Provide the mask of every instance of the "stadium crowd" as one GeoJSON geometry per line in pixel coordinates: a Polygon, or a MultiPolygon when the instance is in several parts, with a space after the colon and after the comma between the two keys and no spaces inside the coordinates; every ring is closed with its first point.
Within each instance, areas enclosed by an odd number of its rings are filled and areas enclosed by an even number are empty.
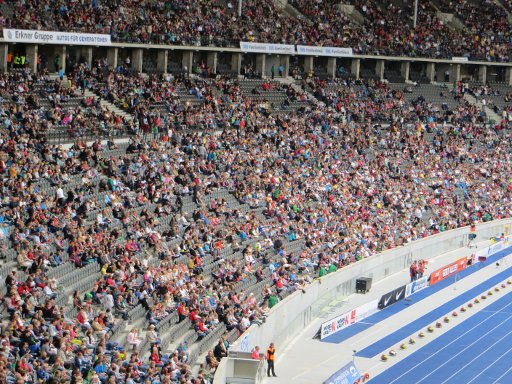
{"type": "Polygon", "coordinates": [[[509,61],[510,35],[507,26],[507,11],[499,5],[488,1],[471,2],[466,0],[458,2],[420,3],[418,11],[417,26],[413,27],[413,6],[385,1],[380,2],[371,0],[349,2],[364,19],[355,22],[339,4],[307,0],[294,0],[289,3],[300,13],[296,18],[277,7],[271,0],[259,1],[249,0],[243,2],[242,14],[238,17],[238,3],[228,0],[215,1],[151,2],[136,0],[124,0],[119,2],[95,0],[88,2],[76,1],[65,3],[53,0],[19,0],[12,3],[13,15],[1,20],[6,27],[33,29],[89,32],[110,34],[114,41],[163,43],[185,45],[237,46],[240,41],[251,41],[296,44],[351,47],[355,53],[367,54],[396,55],[449,58],[453,56],[463,56],[486,61],[509,61]],[[438,18],[438,9],[453,14],[462,22],[462,27],[450,25],[438,18]]]}
{"type": "MultiPolygon", "coordinates": [[[[489,124],[481,110],[465,101],[463,93],[481,94],[490,90],[457,84],[446,92],[457,103],[454,109],[434,104],[420,97],[409,103],[402,92],[378,81],[307,79],[297,89],[264,80],[247,93],[238,79],[163,76],[158,78],[108,68],[100,61],[91,68],[78,63],[70,74],[68,82],[20,70],[1,76],[0,172],[3,195],[0,219],[3,251],[14,249],[17,268],[5,277],[4,307],[8,315],[0,340],[0,381],[8,383],[54,382],[151,383],[206,383],[229,348],[229,342],[253,324],[262,324],[269,310],[281,299],[319,277],[387,249],[460,226],[512,216],[512,199],[510,121],[489,124]],[[51,145],[49,133],[64,126],[71,138],[81,137],[84,132],[110,134],[112,128],[133,134],[123,153],[118,153],[120,143],[76,140],[71,147],[51,145]],[[186,341],[215,339],[216,347],[208,353],[200,369],[193,373],[195,346],[184,342],[172,346],[166,326],[171,321],[190,336],[186,341]],[[96,279],[86,289],[69,292],[54,275],[69,264],[96,279]],[[133,114],[133,122],[111,112],[94,97],[85,96],[85,89],[133,114]],[[265,97],[271,90],[285,94],[285,108],[277,111],[265,97]],[[198,103],[183,103],[175,90],[184,88],[198,103]],[[130,324],[132,313],[141,313],[144,318],[142,331],[130,324]],[[294,100],[305,101],[295,110],[290,105],[294,100]],[[309,91],[318,101],[305,97],[309,91]]],[[[79,12],[60,9],[62,23],[79,12]]],[[[133,3],[121,11],[129,22],[133,3]]],[[[87,10],[102,18],[106,16],[93,6],[87,10]]],[[[40,23],[29,11],[26,22],[40,23]]],[[[68,5],[80,9],[81,2],[68,5]]]]}
{"type": "Polygon", "coordinates": [[[350,47],[355,53],[439,57],[466,56],[473,59],[489,61],[508,61],[510,46],[507,25],[507,12],[496,3],[480,1],[478,5],[467,0],[454,4],[443,0],[436,6],[431,3],[419,5],[416,29],[412,20],[413,10],[411,5],[369,0],[348,2],[365,18],[361,24],[351,19],[338,4],[306,0],[294,0],[289,3],[303,15],[294,18],[275,6],[272,1],[258,2],[251,0],[243,2],[242,16],[238,16],[238,4],[231,1],[208,1],[162,2],[124,1],[115,3],[102,1],[61,3],[53,0],[40,1],[24,0],[13,3],[13,16],[2,20],[6,27],[34,29],[90,32],[111,34],[114,41],[166,43],[171,44],[230,46],[236,45],[241,41],[250,41],[313,45],[317,44],[350,47]],[[465,26],[461,29],[450,26],[437,18],[437,10],[455,14],[465,26]]]}

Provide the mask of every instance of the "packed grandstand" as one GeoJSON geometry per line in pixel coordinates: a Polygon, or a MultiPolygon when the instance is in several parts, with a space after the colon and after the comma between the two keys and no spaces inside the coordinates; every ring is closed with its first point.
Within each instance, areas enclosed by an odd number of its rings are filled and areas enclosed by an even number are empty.
{"type": "MultiPolygon", "coordinates": [[[[353,76],[348,68],[338,68],[335,78],[306,73],[301,68],[275,69],[280,78],[245,71],[232,75],[220,75],[203,63],[194,63],[194,73],[138,73],[125,61],[112,68],[106,57],[74,62],[58,77],[59,65],[39,63],[37,74],[22,63],[16,47],[8,62],[9,70],[0,76],[0,164],[2,195],[0,221],[2,297],[0,353],[0,381],[7,383],[210,383],[220,360],[228,355],[229,345],[253,324],[263,324],[270,309],[284,298],[322,276],[383,251],[453,228],[512,216],[511,88],[504,84],[463,81],[439,84],[400,83],[353,76]]],[[[93,32],[111,34],[113,41],[224,47],[236,46],[242,41],[349,46],[357,53],[440,58],[458,56],[487,61],[508,62],[510,49],[510,2],[436,1],[420,4],[416,29],[412,28],[412,7],[400,1],[348,1],[363,18],[357,23],[332,2],[294,0],[289,3],[296,13],[280,9],[271,0],[243,2],[243,16],[237,16],[237,4],[227,1],[82,1],[24,0],[0,4],[2,27],[35,30],[93,32]],[[438,12],[454,14],[462,27],[441,21],[438,12]]]]}

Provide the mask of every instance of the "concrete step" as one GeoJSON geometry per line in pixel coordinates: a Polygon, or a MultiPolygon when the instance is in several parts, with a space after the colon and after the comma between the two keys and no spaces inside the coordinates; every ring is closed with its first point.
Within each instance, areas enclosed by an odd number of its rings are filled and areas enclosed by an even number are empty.
{"type": "MultiPolygon", "coordinates": [[[[166,353],[173,353],[178,348],[179,344],[185,341],[189,338],[193,336],[196,332],[194,329],[189,329],[180,336],[176,338],[176,340],[168,346],[166,353]]],[[[190,350],[191,346],[189,343],[188,347],[190,350]]]]}
{"type": "MultiPolygon", "coordinates": [[[[105,100],[100,98],[100,105],[108,109],[116,114],[125,118],[128,120],[133,121],[133,115],[125,111],[113,104],[105,100]]],[[[87,97],[92,97],[96,99],[98,96],[89,90],[85,90],[84,96],[87,97]]]]}
{"type": "Polygon", "coordinates": [[[487,118],[495,121],[495,123],[499,123],[501,121],[501,117],[497,114],[490,108],[486,106],[482,108],[482,101],[478,100],[473,96],[466,93],[465,95],[464,93],[464,99],[470,103],[479,107],[484,110],[487,116],[487,118]]]}

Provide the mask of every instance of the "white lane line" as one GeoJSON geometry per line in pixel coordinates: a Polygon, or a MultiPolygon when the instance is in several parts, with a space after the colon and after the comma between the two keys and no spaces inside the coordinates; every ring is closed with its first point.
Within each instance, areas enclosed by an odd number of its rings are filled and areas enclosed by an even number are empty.
{"type": "MultiPolygon", "coordinates": [[[[468,366],[477,359],[491,349],[498,343],[511,334],[512,334],[512,330],[499,339],[483,351],[476,356],[462,367],[456,371],[444,381],[440,384],[443,384],[447,382],[468,366]]],[[[512,348],[507,351],[507,352],[511,350],[512,348]]],[[[463,349],[466,350],[467,348],[463,349]]],[[[460,353],[459,351],[458,356],[460,353]]],[[[471,380],[472,381],[475,379],[471,380]]]]}
{"type": "Polygon", "coordinates": [[[506,371],[491,384],[499,384],[499,380],[501,379],[509,373],[512,369],[512,367],[511,367],[506,371]]]}
{"type": "MultiPolygon", "coordinates": [[[[493,332],[498,328],[508,321],[512,318],[511,314],[507,319],[496,325],[484,334],[470,344],[465,347],[464,349],[460,350],[449,359],[445,361],[441,365],[436,367],[435,369],[431,371],[419,381],[415,384],[418,384],[425,380],[426,378],[430,376],[441,368],[445,366],[464,352],[484,338],[489,334],[493,332]]],[[[512,333],[512,331],[508,333],[512,333]]],[[[437,351],[436,354],[438,353],[437,351]]]]}
{"type": "MultiPolygon", "coordinates": [[[[483,370],[466,384],[469,384],[474,381],[485,372],[503,358],[511,351],[512,351],[512,347],[511,347],[497,359],[494,361],[483,370]]],[[[512,369],[511,367],[510,369],[512,369]]]]}
{"type": "MultiPolygon", "coordinates": [[[[491,319],[498,313],[494,313],[494,314],[488,317],[483,321],[477,324],[458,337],[453,340],[435,353],[431,355],[414,366],[408,370],[404,372],[399,376],[389,383],[387,384],[392,384],[394,383],[427,361],[434,357],[438,353],[447,348],[454,343],[464,336],[480,326],[487,321],[491,319]]],[[[510,306],[512,306],[512,302],[511,302],[501,309],[504,309],[510,306]]]]}

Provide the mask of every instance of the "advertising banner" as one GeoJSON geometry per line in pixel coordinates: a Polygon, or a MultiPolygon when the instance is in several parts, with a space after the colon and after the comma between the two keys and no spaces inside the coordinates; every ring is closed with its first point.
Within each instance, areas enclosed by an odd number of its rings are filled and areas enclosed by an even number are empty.
{"type": "Polygon", "coordinates": [[[324,51],[322,46],[309,46],[297,45],[297,53],[301,55],[323,56],[324,51]]]}
{"type": "Polygon", "coordinates": [[[467,259],[468,258],[464,257],[448,265],[433,272],[430,276],[430,284],[431,286],[465,269],[467,265],[467,259]]]}
{"type": "Polygon", "coordinates": [[[339,370],[327,379],[323,384],[352,384],[361,378],[361,374],[355,366],[353,362],[346,365],[339,370]]]}
{"type": "Polygon", "coordinates": [[[405,298],[406,285],[405,287],[405,285],[398,288],[396,289],[383,295],[379,301],[378,306],[379,309],[383,309],[405,298]]]}
{"type": "Polygon", "coordinates": [[[504,242],[501,241],[489,247],[486,256],[490,256],[506,248],[507,244],[504,242]]]}
{"type": "Polygon", "coordinates": [[[14,29],[3,29],[3,34],[5,41],[11,42],[22,43],[48,44],[71,45],[83,45],[104,46],[108,46],[112,45],[111,36],[107,34],[99,34],[50,31],[28,30],[14,29]]]}
{"type": "Polygon", "coordinates": [[[378,304],[379,300],[375,298],[375,300],[361,306],[356,309],[356,323],[361,321],[374,314],[378,312],[378,304]]]}
{"type": "Polygon", "coordinates": [[[313,46],[309,46],[297,45],[297,53],[300,55],[323,56],[338,57],[353,57],[353,52],[352,48],[338,47],[329,47],[313,46]]]}
{"type": "Polygon", "coordinates": [[[468,58],[466,57],[452,57],[452,61],[457,62],[468,62],[468,58]]]}
{"type": "Polygon", "coordinates": [[[482,259],[485,259],[490,256],[494,255],[494,254],[503,250],[510,246],[510,236],[506,236],[501,239],[495,239],[495,243],[487,247],[479,249],[473,256],[474,261],[482,259]]]}
{"type": "Polygon", "coordinates": [[[428,277],[425,276],[421,278],[406,285],[405,297],[407,298],[415,293],[424,289],[428,287],[429,285],[428,277]]]}
{"type": "Polygon", "coordinates": [[[280,54],[295,54],[295,45],[279,44],[258,43],[248,42],[240,42],[240,48],[243,52],[254,53],[280,54]]]}
{"type": "Polygon", "coordinates": [[[320,339],[324,339],[324,338],[333,334],[370,316],[378,311],[378,300],[373,300],[375,301],[370,302],[334,318],[322,324],[321,327],[320,339]]]}

